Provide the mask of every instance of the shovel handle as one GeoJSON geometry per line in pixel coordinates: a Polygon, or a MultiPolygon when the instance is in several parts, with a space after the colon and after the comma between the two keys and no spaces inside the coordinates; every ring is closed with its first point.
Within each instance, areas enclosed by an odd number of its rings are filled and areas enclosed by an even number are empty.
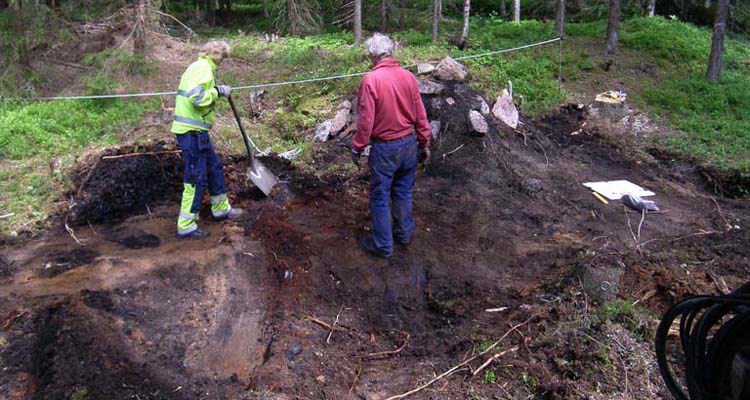
{"type": "Polygon", "coordinates": [[[232,110],[239,128],[242,135],[244,144],[251,162],[254,162],[255,158],[252,151],[248,137],[241,122],[240,116],[231,96],[230,94],[227,98],[232,110]]]}

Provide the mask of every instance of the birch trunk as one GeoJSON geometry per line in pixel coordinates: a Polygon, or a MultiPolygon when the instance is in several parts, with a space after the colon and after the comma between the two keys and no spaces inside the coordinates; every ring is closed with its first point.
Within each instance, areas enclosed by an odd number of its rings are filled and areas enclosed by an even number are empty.
{"type": "Polygon", "coordinates": [[[565,25],[566,9],[566,0],[557,0],[557,6],[555,24],[555,30],[559,36],[564,36],[565,25]]]}
{"type": "Polygon", "coordinates": [[[470,0],[464,0],[463,11],[463,20],[462,25],[461,36],[459,42],[459,47],[463,48],[466,46],[466,42],[468,38],[469,29],[470,7],[470,0]]]}
{"type": "Polygon", "coordinates": [[[520,0],[513,0],[513,18],[514,22],[519,23],[520,21],[521,9],[521,5],[520,0]]]}
{"type": "Polygon", "coordinates": [[[621,0],[609,0],[609,14],[607,30],[607,54],[615,54],[618,52],[619,32],[619,22],[621,11],[621,0]]]}
{"type": "Polygon", "coordinates": [[[362,0],[354,0],[354,44],[358,46],[362,44],[362,0]]]}
{"type": "Polygon", "coordinates": [[[726,29],[726,25],[728,10],[728,0],[718,0],[718,7],[715,22],[713,29],[711,45],[711,50],[707,72],[707,80],[710,82],[717,82],[720,80],[723,61],[724,44],[724,40],[726,29]]]}
{"type": "Polygon", "coordinates": [[[439,42],[439,33],[440,11],[441,7],[440,6],[441,0],[433,0],[433,5],[432,28],[432,40],[435,45],[439,42]]]}

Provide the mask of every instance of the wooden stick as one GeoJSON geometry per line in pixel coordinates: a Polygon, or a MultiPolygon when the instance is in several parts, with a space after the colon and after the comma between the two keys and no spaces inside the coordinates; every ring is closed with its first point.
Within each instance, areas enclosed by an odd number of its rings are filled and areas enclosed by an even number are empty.
{"type": "Polygon", "coordinates": [[[44,60],[50,62],[58,64],[65,66],[82,70],[90,70],[92,67],[82,65],[73,63],[67,62],[60,60],[49,58],[44,58],[44,60]]]}
{"type": "Polygon", "coordinates": [[[398,349],[390,351],[385,351],[381,352],[371,353],[366,356],[366,358],[378,358],[384,356],[388,356],[397,354],[401,352],[406,347],[409,342],[410,338],[410,334],[406,332],[403,332],[406,336],[403,343],[398,349]]]}
{"type": "Polygon", "coordinates": [[[3,215],[0,215],[0,219],[10,218],[11,217],[15,216],[15,213],[13,212],[9,213],[3,215]]]}
{"type": "Polygon", "coordinates": [[[150,152],[146,152],[130,153],[121,155],[111,156],[104,156],[100,158],[104,160],[113,159],[117,159],[131,157],[150,155],[171,154],[175,154],[183,152],[182,150],[174,150],[170,151],[150,152]]]}
{"type": "Polygon", "coordinates": [[[434,378],[428,382],[416,388],[404,393],[387,398],[386,400],[397,400],[405,398],[421,391],[438,381],[446,377],[451,375],[459,369],[492,350],[503,340],[514,331],[530,322],[530,321],[537,316],[535,315],[524,322],[516,325],[509,330],[499,339],[485,350],[469,358],[434,378]]]}
{"type": "Polygon", "coordinates": [[[519,347],[515,346],[511,348],[497,353],[492,356],[484,363],[473,372],[472,376],[475,376],[490,364],[498,358],[503,356],[509,353],[518,351],[519,347]]]}
{"type": "Polygon", "coordinates": [[[323,321],[317,318],[311,316],[307,316],[303,319],[310,321],[326,328],[330,330],[335,330],[339,331],[346,332],[347,330],[338,326],[334,326],[323,321]]]}
{"type": "MultiPolygon", "coordinates": [[[[344,306],[342,304],[337,314],[333,324],[332,327],[335,327],[337,324],[339,320],[339,317],[344,306]]],[[[330,344],[330,340],[333,333],[333,329],[331,329],[327,337],[326,342],[328,344],[330,344]]]]}

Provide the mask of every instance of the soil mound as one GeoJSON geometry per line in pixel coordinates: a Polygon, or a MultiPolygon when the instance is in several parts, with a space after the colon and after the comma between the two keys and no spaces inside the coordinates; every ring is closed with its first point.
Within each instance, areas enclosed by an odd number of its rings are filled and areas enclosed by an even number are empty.
{"type": "Polygon", "coordinates": [[[68,214],[68,222],[77,225],[120,221],[129,216],[147,213],[150,208],[164,201],[176,201],[181,193],[183,167],[180,154],[172,147],[162,143],[144,148],[131,146],[108,150],[103,153],[90,156],[82,163],[74,174],[75,192],[68,194],[73,200],[73,204],[68,214]]]}

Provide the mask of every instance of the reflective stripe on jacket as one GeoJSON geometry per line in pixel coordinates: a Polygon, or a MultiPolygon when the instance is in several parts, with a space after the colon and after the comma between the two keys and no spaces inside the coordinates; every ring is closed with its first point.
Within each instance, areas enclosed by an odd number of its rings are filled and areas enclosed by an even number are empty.
{"type": "Polygon", "coordinates": [[[218,93],[215,87],[214,73],[218,67],[208,56],[202,56],[187,68],[181,78],[175,103],[174,116],[171,132],[178,134],[183,134],[189,131],[202,130],[206,131],[212,128],[215,118],[214,113],[215,103],[218,98],[218,93]]]}

